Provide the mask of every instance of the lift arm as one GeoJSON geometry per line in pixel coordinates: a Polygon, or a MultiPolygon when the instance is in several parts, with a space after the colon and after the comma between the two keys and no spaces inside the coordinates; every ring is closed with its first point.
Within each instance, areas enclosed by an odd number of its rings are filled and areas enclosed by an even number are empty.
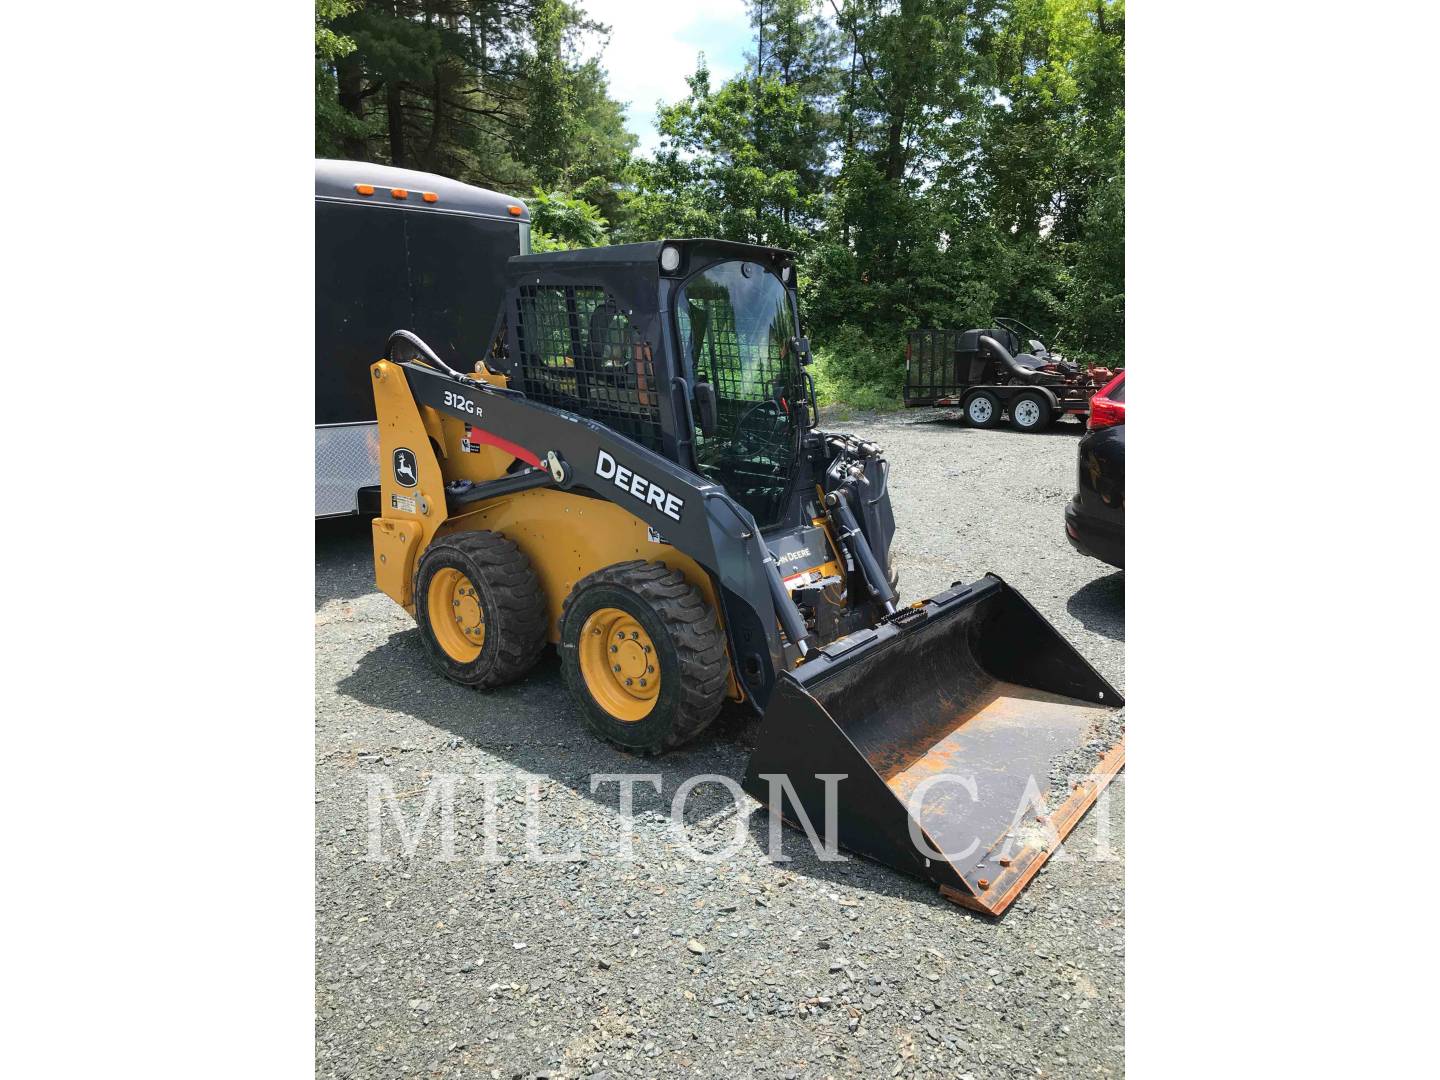
{"type": "Polygon", "coordinates": [[[552,483],[564,490],[578,488],[620,506],[643,521],[711,573],[728,592],[749,606],[767,635],[766,646],[776,671],[785,667],[777,616],[795,646],[804,652],[803,621],[786,592],[752,515],[718,486],[598,422],[529,400],[522,394],[460,375],[443,372],[416,361],[379,361],[373,368],[377,379],[399,376],[405,380],[415,404],[460,420],[503,441],[515,456],[534,467],[547,469],[552,483]]]}

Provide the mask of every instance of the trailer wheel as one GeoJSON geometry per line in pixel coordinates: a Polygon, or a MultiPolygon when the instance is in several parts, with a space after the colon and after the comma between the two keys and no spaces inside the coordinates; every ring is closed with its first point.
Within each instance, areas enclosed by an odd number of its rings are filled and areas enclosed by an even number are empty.
{"type": "Polygon", "coordinates": [[[565,681],[580,703],[585,724],[596,734],[624,750],[646,754],[662,753],[691,739],[711,723],[723,703],[728,667],[724,638],[713,610],[680,573],[657,562],[635,560],[609,566],[580,580],[566,599],[560,624],[561,664],[565,681]]]}
{"type": "Polygon", "coordinates": [[[513,681],[531,670],[544,645],[547,622],[544,594],[527,557],[513,542],[492,531],[468,531],[437,538],[423,553],[417,569],[414,591],[417,624],[429,658],[442,673],[457,683],[477,688],[489,688],[513,681]]]}
{"type": "Polygon", "coordinates": [[[981,391],[966,397],[963,408],[966,419],[973,426],[981,428],[994,428],[1001,422],[1002,406],[997,396],[988,391],[981,391]]]}
{"type": "Polygon", "coordinates": [[[1045,430],[1050,426],[1054,412],[1048,399],[1041,393],[1034,391],[1025,391],[1013,398],[1010,403],[1010,423],[1014,429],[1025,432],[1045,430]]]}

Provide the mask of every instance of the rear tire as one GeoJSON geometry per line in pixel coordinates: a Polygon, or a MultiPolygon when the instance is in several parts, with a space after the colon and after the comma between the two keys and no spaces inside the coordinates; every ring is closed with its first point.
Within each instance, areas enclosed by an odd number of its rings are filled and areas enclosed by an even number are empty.
{"type": "Polygon", "coordinates": [[[965,398],[963,409],[966,419],[972,426],[980,428],[994,428],[1001,422],[1002,406],[997,396],[987,391],[980,391],[965,398]]]}
{"type": "Polygon", "coordinates": [[[526,555],[511,541],[491,530],[448,534],[433,541],[419,560],[414,587],[416,621],[429,657],[440,672],[457,683],[481,689],[499,686],[519,678],[532,668],[544,646],[547,624],[544,593],[526,555]]]}
{"type": "Polygon", "coordinates": [[[713,610],[681,573],[656,562],[636,560],[609,566],[580,580],[566,599],[560,625],[561,665],[566,683],[581,705],[583,719],[592,732],[623,750],[657,755],[691,740],[712,722],[724,701],[728,669],[724,638],[713,610]]]}
{"type": "Polygon", "coordinates": [[[1010,424],[1015,430],[1023,432],[1043,431],[1050,427],[1055,411],[1044,394],[1034,391],[1026,391],[1017,395],[1010,401],[1010,424]]]}

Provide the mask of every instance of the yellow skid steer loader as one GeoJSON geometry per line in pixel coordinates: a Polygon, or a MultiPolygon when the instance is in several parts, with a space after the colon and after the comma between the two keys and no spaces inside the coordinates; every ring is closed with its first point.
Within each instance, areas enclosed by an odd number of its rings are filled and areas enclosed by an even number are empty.
{"type": "Polygon", "coordinates": [[[507,291],[489,353],[472,373],[454,370],[414,334],[398,330],[372,372],[381,439],[382,515],[373,523],[377,585],[414,616],[430,657],[447,678],[482,689],[522,677],[550,642],[590,729],[629,752],[660,753],[697,736],[730,699],[763,715],[742,786],[764,802],[775,784],[786,819],[833,823],[839,846],[938,884],[947,898],[993,915],[1003,911],[1123,763],[1123,742],[1104,738],[1121,696],[1017,593],[993,574],[901,607],[888,551],[895,529],[888,493],[888,465],[875,444],[818,429],[808,340],[800,334],[792,252],[715,240],[675,240],[509,258],[507,291]]]}

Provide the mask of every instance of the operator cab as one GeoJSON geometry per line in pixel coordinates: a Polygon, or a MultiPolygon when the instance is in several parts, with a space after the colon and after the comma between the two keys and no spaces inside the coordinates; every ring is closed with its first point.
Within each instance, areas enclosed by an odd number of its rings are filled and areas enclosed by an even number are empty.
{"type": "Polygon", "coordinates": [[[516,257],[508,261],[509,286],[486,367],[508,375],[511,386],[538,402],[591,418],[725,488],[766,530],[799,518],[799,507],[792,507],[804,433],[813,426],[807,343],[800,334],[792,251],[716,240],[668,240],[516,257]]]}

